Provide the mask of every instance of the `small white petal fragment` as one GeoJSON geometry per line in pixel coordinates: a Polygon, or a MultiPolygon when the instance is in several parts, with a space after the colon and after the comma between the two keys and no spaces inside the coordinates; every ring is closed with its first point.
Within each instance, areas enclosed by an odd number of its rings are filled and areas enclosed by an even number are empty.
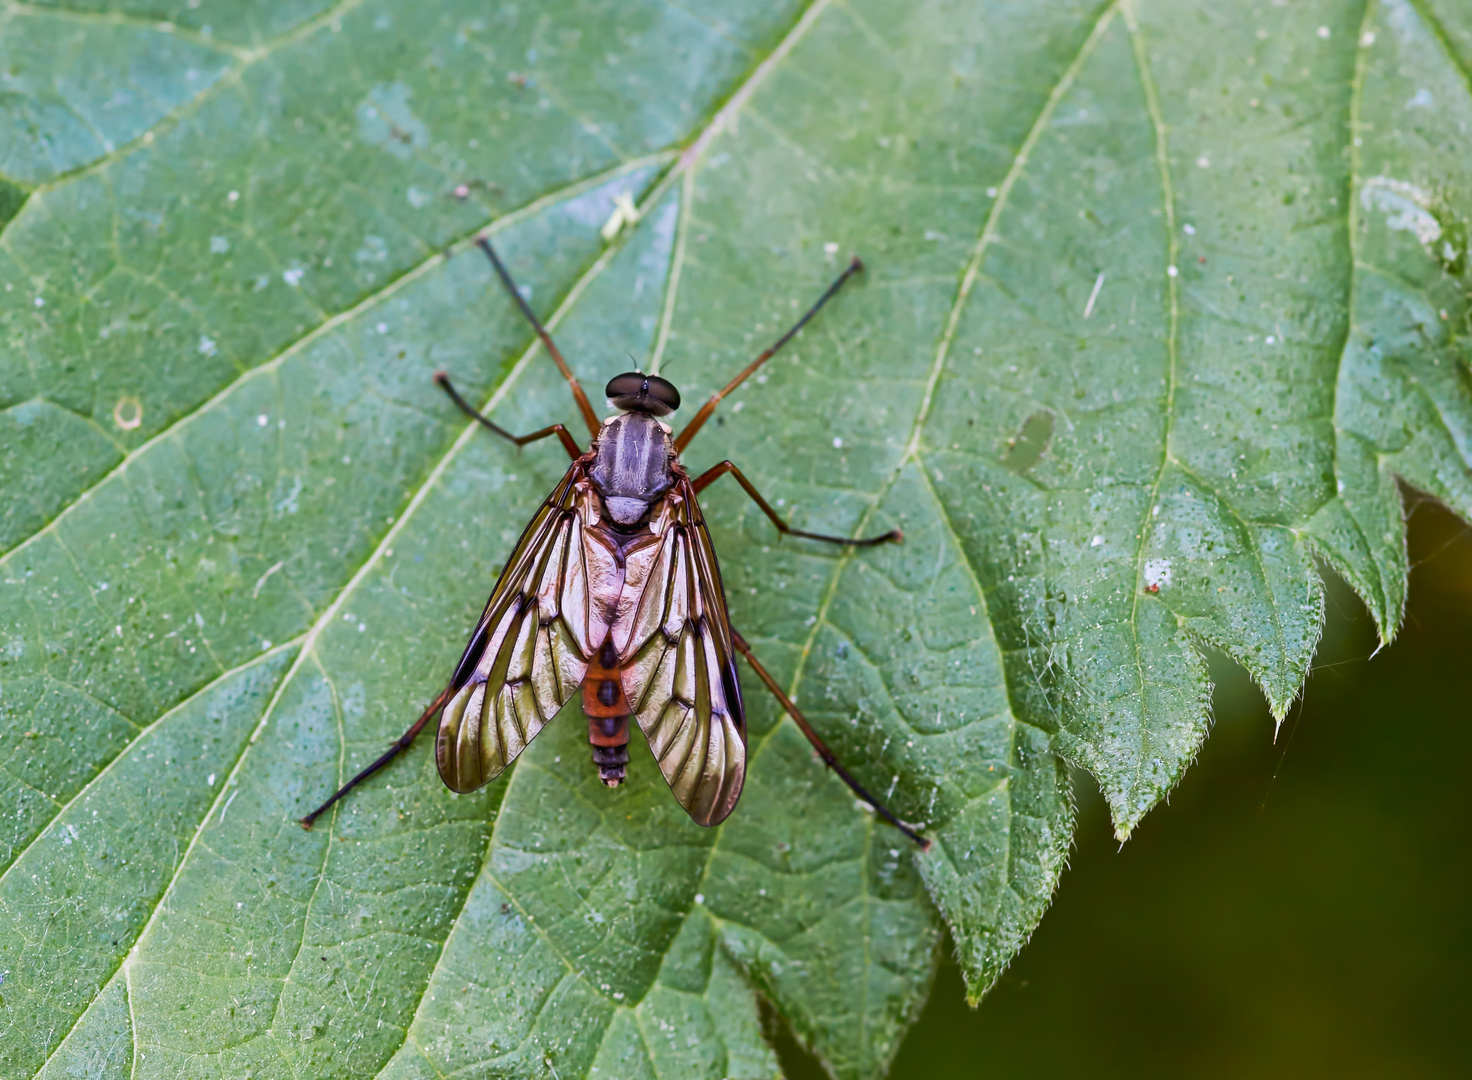
{"type": "Polygon", "coordinates": [[[258,426],[265,428],[270,420],[267,414],[260,414],[257,418],[258,426]]]}
{"type": "Polygon", "coordinates": [[[286,284],[294,288],[299,286],[305,271],[299,268],[291,268],[282,273],[282,277],[286,284]]]}
{"type": "Polygon", "coordinates": [[[613,196],[615,208],[600,230],[600,236],[606,244],[612,242],[626,226],[631,226],[637,223],[642,215],[627,192],[621,192],[613,196]]]}
{"type": "Polygon", "coordinates": [[[1209,157],[1203,154],[1196,159],[1196,165],[1200,168],[1209,168],[1211,163],[1209,157]]]}
{"type": "Polygon", "coordinates": [[[841,449],[843,445],[843,441],[841,437],[834,437],[833,441],[833,447],[836,449],[841,449]]]}
{"type": "Polygon", "coordinates": [[[1320,39],[1329,39],[1331,32],[1327,26],[1320,26],[1317,31],[1317,34],[1320,39]]]}
{"type": "Polygon", "coordinates": [[[1099,547],[1105,543],[1105,538],[1101,535],[1096,535],[1091,538],[1090,547],[1099,547]]]}
{"type": "Polygon", "coordinates": [[[1174,264],[1167,267],[1167,273],[1169,277],[1173,278],[1177,277],[1179,272],[1177,267],[1174,264]]]}
{"type": "Polygon", "coordinates": [[[207,336],[202,335],[200,339],[198,350],[200,353],[208,357],[212,357],[218,352],[217,343],[212,339],[207,336]]]}

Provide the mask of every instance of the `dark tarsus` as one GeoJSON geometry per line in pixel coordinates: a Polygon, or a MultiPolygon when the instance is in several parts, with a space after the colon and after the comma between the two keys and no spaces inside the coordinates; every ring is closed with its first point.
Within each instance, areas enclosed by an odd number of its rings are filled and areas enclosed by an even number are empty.
{"type": "MultiPolygon", "coordinates": [[[[603,783],[616,787],[625,777],[630,718],[617,681],[600,677],[604,670],[616,668],[617,657],[608,658],[609,642],[589,667],[583,705],[589,716],[589,738],[603,783]]],[[[796,706],[756,658],[744,638],[732,628],[732,642],[802,732],[821,759],[863,801],[926,851],[931,842],[896,816],[847,771],[796,706]]],[[[709,399],[672,443],[676,454],[683,450],[716,409],[721,400],[754,373],[800,331],[852,276],[864,269],[857,256],[795,324],[709,399]]],[[[602,428],[588,398],[549,334],[527,304],[488,239],[482,235],[475,243],[487,254],[503,286],[532,327],[565,378],[595,442],[602,428]]],[[[899,529],[859,540],[791,528],[733,463],[727,459],[692,481],[696,493],[729,472],[780,533],[838,545],[867,546],[904,539],[899,529]]],[[[408,747],[449,697],[463,674],[457,670],[455,678],[383,755],[361,771],[300,823],[308,830],[319,816],[408,747]]],[[[516,436],[480,413],[457,392],[446,373],[438,372],[433,378],[462,412],[518,447],[555,435],[574,461],[583,453],[564,425],[555,424],[524,436],[516,436]]],[[[644,409],[642,400],[633,403],[636,414],[663,415],[657,404],[644,409]]],[[[676,404],[679,394],[670,386],[676,404]]]]}

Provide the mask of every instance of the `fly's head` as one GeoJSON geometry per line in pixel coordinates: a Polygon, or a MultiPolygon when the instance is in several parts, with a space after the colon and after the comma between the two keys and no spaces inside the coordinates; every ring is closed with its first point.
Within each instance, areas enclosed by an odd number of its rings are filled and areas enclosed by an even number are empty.
{"type": "Polygon", "coordinates": [[[642,413],[656,417],[666,416],[680,407],[680,393],[672,383],[658,376],[635,371],[621,374],[610,380],[605,389],[606,396],[615,407],[624,411],[642,413]]]}

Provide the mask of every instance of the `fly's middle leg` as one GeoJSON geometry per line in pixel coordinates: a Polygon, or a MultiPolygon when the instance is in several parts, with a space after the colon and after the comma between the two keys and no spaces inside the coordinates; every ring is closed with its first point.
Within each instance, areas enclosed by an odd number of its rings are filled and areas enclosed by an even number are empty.
{"type": "Polygon", "coordinates": [[[734,463],[726,460],[706,471],[693,481],[694,490],[698,494],[720,477],[729,473],[733,476],[747,494],[781,533],[834,544],[859,547],[876,545],[887,542],[902,542],[904,538],[901,530],[897,528],[875,536],[860,538],[827,535],[793,528],[787,524],[734,463]]]}

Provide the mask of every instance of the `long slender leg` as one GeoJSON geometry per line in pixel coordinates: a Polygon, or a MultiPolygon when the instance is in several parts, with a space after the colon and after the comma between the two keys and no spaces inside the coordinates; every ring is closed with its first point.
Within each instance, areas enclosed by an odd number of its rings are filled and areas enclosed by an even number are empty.
{"type": "Polygon", "coordinates": [[[854,777],[841,765],[832,751],[816,733],[797,707],[767,671],[755,658],[745,640],[733,629],[733,643],[789,716],[793,719],[820,757],[854,792],[857,796],[872,807],[882,817],[919,845],[924,850],[929,850],[930,841],[917,833],[914,828],[901,820],[858,783],[854,777]]]}
{"type": "Polygon", "coordinates": [[[479,412],[463,398],[451,383],[447,373],[441,371],[434,374],[434,380],[447,394],[459,409],[494,433],[512,442],[519,448],[531,442],[553,435],[558,436],[567,452],[575,461],[583,453],[563,424],[555,424],[524,436],[517,436],[504,429],[479,412]]]}
{"type": "Polygon", "coordinates": [[[487,237],[481,235],[476,242],[489,257],[501,282],[523,315],[533,327],[567,382],[591,434],[596,437],[600,429],[599,420],[585,392],[572,372],[549,334],[515,286],[514,282],[487,237]]]}
{"type": "Polygon", "coordinates": [[[889,541],[903,542],[903,532],[897,528],[876,536],[857,539],[846,537],[815,533],[790,527],[761,495],[733,462],[726,460],[708,470],[693,481],[694,490],[698,493],[717,479],[728,473],[734,476],[743,489],[781,533],[835,544],[859,546],[870,546],[889,541]]]}
{"type": "Polygon", "coordinates": [[[451,694],[448,685],[424,711],[411,727],[404,732],[386,752],[351,779],[321,805],[300,821],[304,829],[310,830],[316,819],[341,799],[350,791],[393,760],[397,755],[409,747],[431,718],[444,704],[451,694]]]}
{"type": "Polygon", "coordinates": [[[714,412],[720,401],[737,387],[758,369],[802,329],[851,277],[863,270],[863,263],[856,255],[848,266],[791,328],[747,366],[722,389],[714,394],[675,439],[674,445],[677,452],[682,452],[699,430],[714,412]]]}

